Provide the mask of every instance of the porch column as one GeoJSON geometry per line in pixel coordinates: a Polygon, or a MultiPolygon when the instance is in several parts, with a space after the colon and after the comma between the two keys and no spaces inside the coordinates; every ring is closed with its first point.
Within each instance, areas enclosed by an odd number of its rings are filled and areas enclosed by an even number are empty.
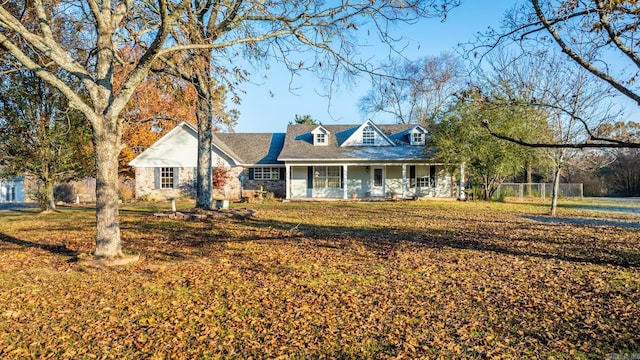
{"type": "Polygon", "coordinates": [[[405,199],[406,195],[406,187],[407,183],[406,174],[406,164],[403,163],[402,166],[402,186],[401,199],[405,199]]]}
{"type": "Polygon", "coordinates": [[[348,199],[348,167],[345,163],[345,165],[343,165],[343,179],[342,177],[343,185],[343,199],[348,199]]]}
{"type": "Polygon", "coordinates": [[[465,166],[464,161],[460,166],[460,176],[459,189],[458,200],[465,200],[465,183],[464,168],[465,166]]]}
{"type": "Polygon", "coordinates": [[[285,165],[285,183],[286,193],[285,200],[290,200],[291,194],[291,188],[290,190],[291,184],[291,166],[289,165],[285,165]]]}

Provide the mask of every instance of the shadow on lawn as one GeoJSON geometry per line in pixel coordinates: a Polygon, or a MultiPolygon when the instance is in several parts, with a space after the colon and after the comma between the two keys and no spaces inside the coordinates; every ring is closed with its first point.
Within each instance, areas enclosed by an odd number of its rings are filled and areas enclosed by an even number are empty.
{"type": "Polygon", "coordinates": [[[62,255],[74,257],[78,257],[78,252],[70,249],[63,245],[43,244],[22,240],[6,234],[0,232],[0,242],[9,243],[24,247],[41,249],[52,253],[62,255]]]}
{"type": "MultiPolygon", "coordinates": [[[[474,230],[465,231],[460,229],[444,230],[430,230],[426,232],[420,232],[400,226],[392,228],[375,228],[361,227],[355,228],[340,226],[324,226],[268,221],[263,222],[255,221],[251,224],[258,227],[276,227],[282,229],[297,228],[301,232],[301,236],[315,240],[335,240],[337,244],[318,243],[318,246],[340,248],[339,240],[353,240],[357,241],[370,250],[385,258],[392,254],[402,242],[408,242],[420,246],[435,248],[449,248],[492,252],[505,255],[526,256],[544,259],[553,259],[578,263],[590,263],[600,265],[613,265],[628,268],[640,267],[640,252],[633,249],[620,249],[618,244],[610,244],[606,241],[602,241],[573,236],[562,240],[545,238],[533,236],[523,236],[514,238],[508,230],[498,233],[479,232],[474,230]],[[618,248],[608,248],[607,246],[615,246],[618,248]]],[[[531,224],[524,223],[519,224],[525,229],[531,228],[531,224]]]]}

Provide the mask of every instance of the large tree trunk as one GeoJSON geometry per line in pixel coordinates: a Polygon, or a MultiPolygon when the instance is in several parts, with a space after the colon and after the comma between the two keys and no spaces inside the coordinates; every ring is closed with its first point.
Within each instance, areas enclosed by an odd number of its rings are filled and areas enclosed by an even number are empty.
{"type": "Polygon", "coordinates": [[[208,209],[212,209],[212,119],[210,101],[199,95],[196,108],[196,115],[198,123],[198,159],[196,199],[196,208],[208,209]]]}
{"type": "Polygon", "coordinates": [[[211,54],[210,50],[204,50],[194,59],[196,74],[194,84],[198,95],[196,107],[196,116],[198,124],[198,147],[196,203],[195,208],[212,209],[212,149],[213,113],[212,98],[212,83],[210,71],[211,71],[211,54]]]}
{"type": "Polygon", "coordinates": [[[54,194],[54,186],[53,182],[50,178],[46,177],[41,180],[40,188],[38,198],[40,207],[42,211],[51,211],[56,209],[54,194]]]}
{"type": "Polygon", "coordinates": [[[556,166],[556,167],[553,178],[553,185],[552,196],[551,207],[550,211],[552,217],[556,215],[557,206],[557,202],[559,193],[559,187],[561,172],[561,168],[560,166],[556,166]]]}
{"type": "Polygon", "coordinates": [[[103,126],[101,129],[94,128],[94,141],[96,160],[96,221],[97,227],[95,257],[113,258],[122,256],[121,241],[119,222],[117,185],[118,183],[118,156],[120,149],[120,142],[118,132],[110,126],[103,126]]]}

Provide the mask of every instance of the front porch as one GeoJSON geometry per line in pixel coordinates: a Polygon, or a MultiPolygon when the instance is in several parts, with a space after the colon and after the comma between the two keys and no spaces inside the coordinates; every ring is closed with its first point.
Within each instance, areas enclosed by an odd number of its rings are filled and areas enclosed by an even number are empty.
{"type": "Polygon", "coordinates": [[[350,164],[320,163],[318,164],[287,164],[285,168],[287,182],[286,193],[286,200],[321,199],[381,199],[393,197],[400,199],[431,198],[455,198],[451,175],[444,164],[422,163],[370,163],[350,164]]]}

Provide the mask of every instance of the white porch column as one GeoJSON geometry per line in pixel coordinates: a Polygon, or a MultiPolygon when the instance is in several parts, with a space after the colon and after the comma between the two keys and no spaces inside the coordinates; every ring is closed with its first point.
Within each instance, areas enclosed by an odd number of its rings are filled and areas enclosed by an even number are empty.
{"type": "Polygon", "coordinates": [[[342,178],[343,184],[343,199],[348,199],[348,167],[345,163],[345,165],[343,165],[343,180],[342,178]]]}
{"type": "Polygon", "coordinates": [[[407,180],[406,177],[406,164],[403,163],[402,166],[402,186],[401,199],[405,199],[406,195],[407,180]]]}
{"type": "Polygon", "coordinates": [[[291,194],[291,166],[289,165],[285,165],[285,183],[286,193],[285,200],[290,200],[291,194]]]}
{"type": "Polygon", "coordinates": [[[458,200],[465,200],[465,181],[464,168],[465,166],[464,161],[460,166],[460,174],[459,191],[458,200]]]}

